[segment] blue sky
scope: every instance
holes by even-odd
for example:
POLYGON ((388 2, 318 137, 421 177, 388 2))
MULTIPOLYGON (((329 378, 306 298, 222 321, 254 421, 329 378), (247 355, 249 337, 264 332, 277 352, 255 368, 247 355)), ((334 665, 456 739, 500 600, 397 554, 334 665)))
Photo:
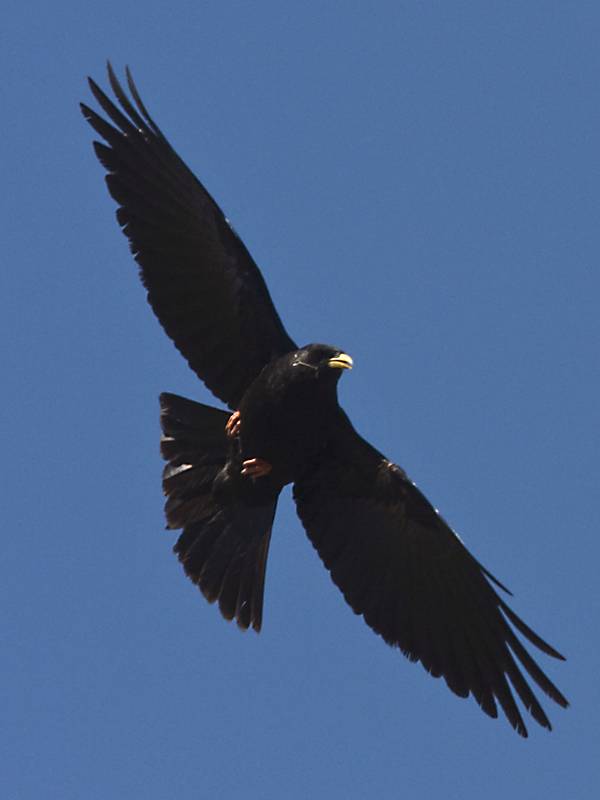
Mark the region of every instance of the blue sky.
POLYGON ((0 273, 4 438, 2 471, 4 564, 1 678, 5 798, 268 798, 592 797, 598 780, 597 717, 599 708, 598 319, 598 95, 600 8, 593 2, 162 3, 8 3, 2 19, 3 267, 0 273), (304 535, 288 494, 280 504, 268 566, 263 633, 241 633, 204 602, 169 552, 175 537, 163 530, 157 395, 165 390, 212 402, 154 320, 114 215, 77 101, 90 99, 84 79, 90 73, 103 84, 106 57, 119 69, 130 63, 145 101, 172 143, 221 204, 257 260, 288 330, 298 341, 334 341, 353 355, 357 367, 340 384, 341 400, 361 433, 407 470, 484 564, 513 589, 516 611, 569 657, 566 664, 541 662, 573 704, 567 712, 545 704, 556 729, 550 735, 532 723, 525 743, 502 721, 494 722, 383 644, 345 605, 304 535))

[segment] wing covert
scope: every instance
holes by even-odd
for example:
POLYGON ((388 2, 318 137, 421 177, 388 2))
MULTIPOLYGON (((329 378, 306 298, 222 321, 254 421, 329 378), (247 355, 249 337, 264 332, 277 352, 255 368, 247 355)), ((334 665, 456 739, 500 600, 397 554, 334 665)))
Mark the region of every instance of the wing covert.
POLYGON ((106 143, 94 142, 96 155, 107 171, 106 182, 111 195, 119 205, 117 219, 128 239, 148 295, 148 300, 161 324, 194 371, 214 394, 235 409, 246 388, 267 362, 297 347, 283 327, 258 267, 214 200, 177 154, 149 115, 127 70, 130 100, 108 64, 108 75, 117 103, 113 103, 90 78, 91 91, 110 122, 82 103, 81 107, 85 118, 106 143))

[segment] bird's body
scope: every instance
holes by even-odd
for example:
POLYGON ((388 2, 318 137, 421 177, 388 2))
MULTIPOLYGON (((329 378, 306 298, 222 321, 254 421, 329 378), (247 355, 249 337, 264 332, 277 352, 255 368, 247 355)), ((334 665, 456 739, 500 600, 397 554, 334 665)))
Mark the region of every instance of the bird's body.
MULTIPOLYGON (((298 479, 324 447, 341 413, 337 399, 337 386, 340 370, 309 364, 308 352, 325 353, 325 346, 316 345, 311 352, 307 348, 287 354, 264 368, 243 396, 239 409, 242 421, 240 437, 242 454, 246 458, 259 457, 273 465, 273 476, 282 486, 298 479)), ((327 348, 327 359, 341 351, 327 348)))
POLYGON ((91 90, 111 123, 83 104, 84 116, 106 143, 94 142, 95 153, 106 168, 108 189, 119 205, 117 217, 137 261, 150 304, 164 328, 196 374, 230 409, 226 412, 171 394, 161 394, 162 453, 167 463, 163 476, 168 527, 182 531, 174 548, 187 574, 210 602, 217 602, 224 617, 258 631, 262 623, 264 580, 269 543, 278 497, 284 485, 292 483, 298 514, 315 549, 350 606, 386 641, 439 677, 460 697, 473 696, 486 714, 496 717, 498 703, 519 735, 528 735, 513 690, 537 722, 550 730, 550 723, 521 669, 556 703, 566 708, 567 701, 526 650, 514 630, 547 655, 563 659, 506 605, 495 589, 506 590, 475 558, 402 470, 360 437, 337 402, 337 384, 342 371, 353 366, 350 357, 334 346, 314 345, 299 348, 283 327, 259 269, 212 198, 171 147, 145 107, 128 72, 129 98, 109 67, 109 78, 118 107, 90 80, 91 90))
POLYGON ((226 503, 231 504, 239 501, 250 507, 275 501, 284 486, 301 479, 323 452, 340 424, 342 416, 337 397, 337 385, 341 371, 327 366, 328 360, 340 354, 340 350, 323 345, 310 345, 299 350, 290 352, 267 365, 250 385, 242 397, 239 410, 240 428, 236 436, 231 436, 226 462, 212 490, 226 503), (259 479, 247 480, 242 467, 251 460, 258 460, 269 465, 269 472, 259 479))

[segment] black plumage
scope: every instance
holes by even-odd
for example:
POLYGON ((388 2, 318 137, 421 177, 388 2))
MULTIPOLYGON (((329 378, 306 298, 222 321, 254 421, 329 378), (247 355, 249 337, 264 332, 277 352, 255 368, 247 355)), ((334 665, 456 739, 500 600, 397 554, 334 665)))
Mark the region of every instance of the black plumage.
POLYGON ((514 630, 547 655, 564 658, 516 616, 496 591, 505 589, 476 559, 404 473, 358 435, 337 402, 337 383, 343 369, 352 367, 351 359, 337 347, 315 344, 299 348, 285 331, 257 266, 213 199, 174 151, 148 113, 127 70, 128 97, 108 65, 109 80, 117 102, 111 101, 91 79, 91 90, 110 122, 82 104, 83 115, 106 143, 94 142, 95 153, 106 169, 108 190, 118 204, 117 218, 129 242, 155 315, 194 371, 234 415, 170 394, 161 395, 162 453, 167 463, 163 477, 168 527, 183 530, 174 548, 187 574, 210 602, 218 602, 222 614, 245 628, 261 628, 265 568, 278 495, 285 484, 293 483, 297 511, 310 539, 349 605, 390 645, 399 647, 413 662, 419 660, 432 675, 444 677, 450 689, 460 696, 473 695, 482 709, 495 718, 498 703, 517 733, 528 735, 513 691, 540 726, 552 727, 522 672, 523 668, 548 696, 565 708, 568 702, 526 651, 514 630))

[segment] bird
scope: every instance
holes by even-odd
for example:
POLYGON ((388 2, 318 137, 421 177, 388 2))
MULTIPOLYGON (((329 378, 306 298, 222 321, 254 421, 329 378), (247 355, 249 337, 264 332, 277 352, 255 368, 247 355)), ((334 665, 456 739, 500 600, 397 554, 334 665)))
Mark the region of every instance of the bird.
POLYGON ((530 683, 564 709, 569 702, 531 656, 518 634, 544 654, 563 661, 564 657, 517 616, 499 593, 512 593, 470 553, 463 542, 402 469, 360 436, 337 400, 339 378, 353 367, 352 357, 340 347, 317 343, 299 347, 286 331, 257 264, 214 199, 177 154, 146 109, 128 67, 125 71, 127 92, 107 62, 112 99, 90 77, 87 81, 101 113, 81 103, 82 114, 102 141, 93 141, 94 152, 106 172, 107 189, 117 204, 116 216, 136 261, 149 303, 164 330, 198 377, 227 409, 213 407, 170 393, 160 394, 161 446, 167 528, 181 531, 173 548, 185 572, 210 603, 217 603, 223 617, 244 629, 261 630, 266 562, 278 498, 283 487, 291 483, 298 515, 310 541, 352 610, 383 640, 445 682, 451 691, 462 698, 472 696, 485 714, 496 719, 499 707, 518 735, 529 736, 517 699, 538 724, 551 731, 551 724, 530 683))

